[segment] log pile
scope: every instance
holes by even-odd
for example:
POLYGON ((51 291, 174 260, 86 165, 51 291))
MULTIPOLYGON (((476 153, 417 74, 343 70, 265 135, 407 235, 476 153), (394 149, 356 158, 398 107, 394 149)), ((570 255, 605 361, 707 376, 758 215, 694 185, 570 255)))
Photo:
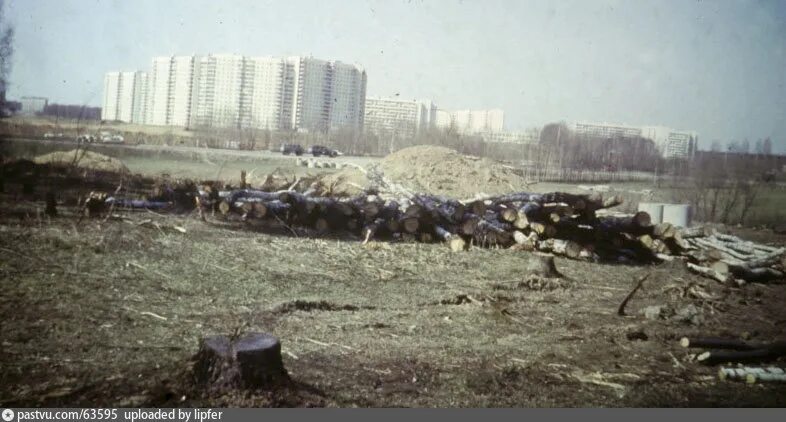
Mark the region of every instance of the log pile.
POLYGON ((472 244, 482 247, 498 247, 547 252, 573 259, 656 262, 658 253, 676 253, 682 250, 673 227, 651 224, 648 213, 641 212, 629 217, 598 217, 597 211, 621 204, 622 198, 615 196, 603 198, 599 195, 578 195, 559 192, 540 194, 523 192, 463 201, 434 195, 418 194, 396 196, 382 195, 375 191, 368 191, 354 197, 344 198, 314 196, 290 190, 270 192, 249 189, 218 192, 204 190, 197 200, 202 215, 215 214, 242 221, 274 220, 293 228, 310 230, 318 234, 342 232, 357 236, 365 242, 375 239, 429 242, 443 241, 454 251, 462 250, 472 244))
POLYGON ((683 248, 682 255, 688 259, 688 269, 694 272, 721 282, 727 283, 736 280, 743 280, 747 282, 767 282, 784 279, 784 267, 786 267, 786 248, 768 246, 744 240, 732 235, 717 233, 701 227, 682 230, 678 232, 683 248))

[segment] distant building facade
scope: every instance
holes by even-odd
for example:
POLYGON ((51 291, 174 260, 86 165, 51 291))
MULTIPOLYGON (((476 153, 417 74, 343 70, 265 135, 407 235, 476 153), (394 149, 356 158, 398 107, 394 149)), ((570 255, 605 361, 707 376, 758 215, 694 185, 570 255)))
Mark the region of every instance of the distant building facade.
POLYGON ((146 107, 147 79, 147 73, 143 72, 110 72, 105 75, 104 82, 104 94, 101 119, 106 120, 128 122, 143 123, 144 119, 144 111, 146 107))
POLYGON ((465 110, 451 111, 439 110, 436 120, 438 127, 455 129, 458 133, 469 134, 488 132, 502 132, 504 125, 504 114, 503 110, 495 109, 490 110, 465 110))
POLYGON ((696 153, 698 142, 697 132, 677 130, 662 126, 648 126, 640 127, 611 123, 600 123, 578 122, 572 124, 571 128, 578 137, 617 138, 628 138, 641 137, 652 140, 663 158, 672 158, 691 159, 696 153))
POLYGON ((423 130, 435 127, 436 123, 437 107, 433 102, 427 100, 423 101, 382 98, 367 98, 365 104, 364 128, 366 133, 372 133, 382 136, 413 137, 423 130))
POLYGON ((40 97, 27 96, 25 97, 21 97, 19 101, 21 105, 20 113, 24 115, 34 115, 42 113, 46 107, 48 103, 48 98, 40 97))
POLYGON ((538 144, 540 132, 538 129, 530 129, 525 131, 509 131, 489 132, 481 133, 479 134, 485 142, 506 143, 531 144, 538 144))
MULTIPOLYGON (((341 128, 362 130, 364 118, 366 75, 364 70, 354 65, 305 57, 249 57, 237 55, 208 55, 204 56, 174 56, 153 58, 150 72, 138 85, 142 91, 138 122, 154 125, 260 128, 276 130, 289 130, 322 131, 341 128)), ((127 117, 114 104, 122 104, 123 77, 111 71, 105 77, 105 112, 107 116, 127 117)))
POLYGON ((637 137, 642 135, 642 128, 627 125, 610 123, 600 123, 578 122, 573 124, 571 128, 577 136, 581 137, 582 136, 604 138, 631 137, 637 137))
POLYGON ((653 140, 661 154, 665 158, 669 158, 692 159, 695 155, 698 148, 698 134, 693 131, 683 131, 661 126, 646 126, 642 128, 642 137, 653 140))

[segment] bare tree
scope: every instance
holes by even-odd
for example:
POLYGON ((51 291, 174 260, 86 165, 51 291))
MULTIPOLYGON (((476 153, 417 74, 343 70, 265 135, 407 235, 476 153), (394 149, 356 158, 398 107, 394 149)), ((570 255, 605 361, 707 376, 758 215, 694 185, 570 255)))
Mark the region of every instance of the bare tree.
POLYGON ((6 115, 6 92, 8 85, 8 79, 10 75, 12 62, 13 48, 14 28, 7 20, 5 14, 5 5, 3 0, 0 0, 0 115, 6 115))

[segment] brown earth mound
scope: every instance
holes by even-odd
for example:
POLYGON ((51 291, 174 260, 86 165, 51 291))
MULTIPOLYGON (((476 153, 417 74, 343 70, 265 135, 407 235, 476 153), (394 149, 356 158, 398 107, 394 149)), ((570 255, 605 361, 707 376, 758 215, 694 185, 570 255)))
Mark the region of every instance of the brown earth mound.
MULTIPOLYGON (((517 169, 486 158, 463 155, 452 149, 436 146, 425 145, 406 148, 389 155, 381 161, 380 168, 386 178, 412 191, 444 195, 462 199, 473 197, 479 194, 498 194, 526 190, 527 181, 517 169)), ((321 181, 332 193, 340 195, 354 195, 369 187, 370 183, 366 176, 355 167, 347 167, 337 172, 321 177, 321 181)))
POLYGON ((124 173, 129 171, 122 161, 105 155, 89 151, 75 149, 67 152, 60 151, 41 155, 33 159, 36 164, 42 164, 72 165, 78 168, 105 171, 124 173))
POLYGON ((415 191, 446 195, 458 198, 471 197, 479 193, 494 194, 526 190, 526 181, 522 174, 514 168, 486 158, 463 155, 454 150, 443 147, 425 145, 406 148, 389 155, 381 162, 381 167, 386 177, 415 191))
POLYGON ((342 169, 337 172, 327 174, 320 179, 325 191, 337 196, 352 196, 361 193, 364 189, 368 188, 371 184, 365 174, 357 168, 349 166, 342 169))

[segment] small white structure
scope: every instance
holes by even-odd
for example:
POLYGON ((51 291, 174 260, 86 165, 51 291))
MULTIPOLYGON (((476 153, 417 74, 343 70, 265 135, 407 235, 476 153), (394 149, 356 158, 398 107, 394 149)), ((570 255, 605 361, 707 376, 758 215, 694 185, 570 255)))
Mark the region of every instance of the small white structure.
POLYGON ((659 224, 663 222, 663 216, 664 204, 662 203, 640 202, 638 206, 638 211, 642 211, 646 212, 650 215, 652 224, 659 224))
POLYGON ((671 224, 677 227, 689 227, 691 223, 691 206, 688 204, 663 204, 662 222, 671 224))

